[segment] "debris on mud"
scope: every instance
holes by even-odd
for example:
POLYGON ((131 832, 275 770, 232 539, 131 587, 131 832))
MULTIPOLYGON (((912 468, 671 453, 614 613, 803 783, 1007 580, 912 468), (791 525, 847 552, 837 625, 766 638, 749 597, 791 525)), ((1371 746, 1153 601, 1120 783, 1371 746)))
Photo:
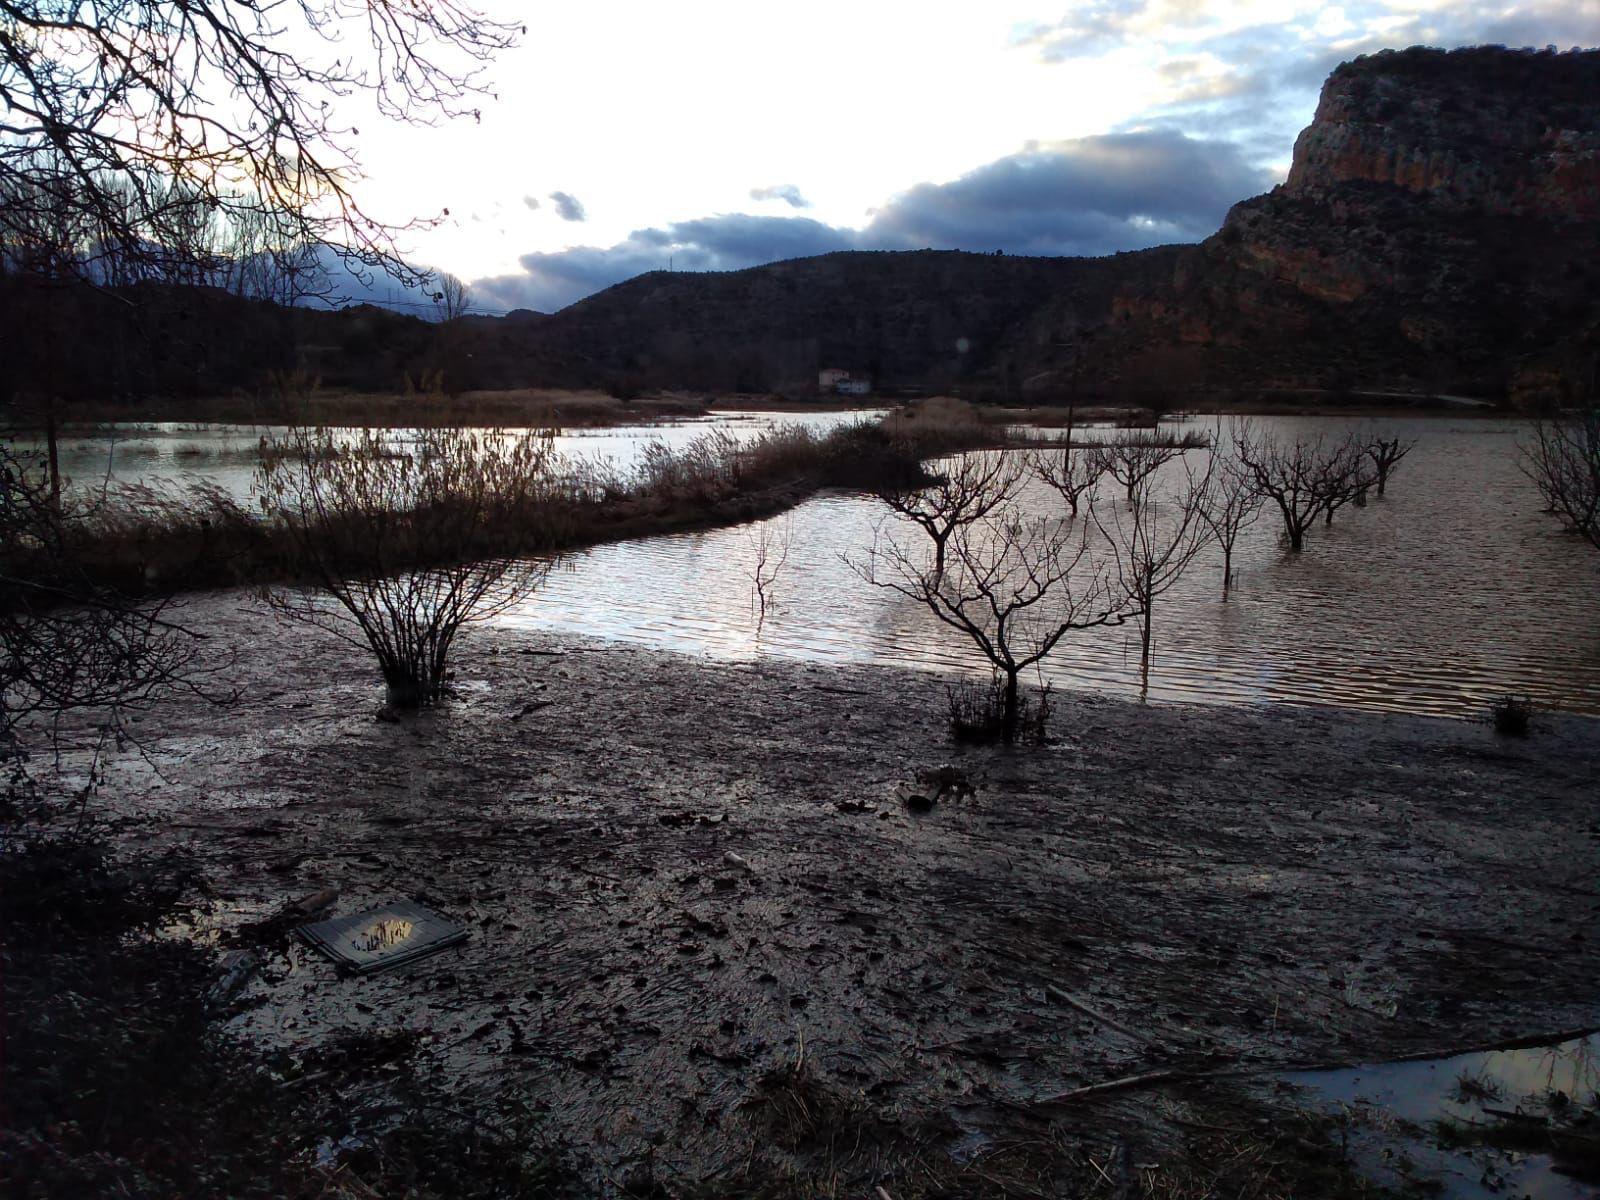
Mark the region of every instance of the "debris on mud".
MULTIPOLYGON (((1053 720, 1068 735, 1046 746, 948 745, 938 676, 763 660, 760 673, 611 644, 603 655, 506 629, 483 631, 503 652, 463 659, 463 686, 441 707, 392 727, 365 719, 372 692, 359 659, 332 638, 256 653, 266 633, 215 599, 186 614, 259 676, 228 715, 180 698, 164 705, 148 749, 163 765, 158 779, 131 756, 107 763, 102 798, 126 854, 182 848, 212 881, 218 903, 193 936, 258 949, 263 965, 224 1008, 227 1034, 256 1055, 307 1054, 342 1031, 413 1030, 424 1039, 405 1068, 467 1113, 520 1105, 539 1117, 542 1138, 575 1148, 590 1181, 653 1180, 661 1195, 815 1194, 980 1195, 1023 1194, 1135 1195, 1178 1179, 1226 1179, 1257 1166, 1272 1179, 1300 1179, 1280 1107, 1258 1110, 1236 1129, 1215 1072, 1270 1074, 1302 1063, 1377 1060, 1529 1029, 1578 1028, 1595 1016, 1589 930, 1600 911, 1592 787, 1600 757, 1594 722, 1549 716, 1538 755, 1497 754, 1493 731, 1469 723, 1291 708, 1194 709, 1058 695, 1053 720), (350 979, 298 946, 239 933, 324 888, 358 911, 412 895, 482 935, 402 971, 350 979), (571 678, 558 684, 560 718, 508 722, 503 696, 526 696, 551 664, 523 649, 561 649, 571 678), (833 1142, 751 1159, 769 1117, 805 1124, 821 1129, 831 1112, 847 1122, 833 1142), (908 819, 893 782, 938 803, 934 819, 908 819), (1093 1086, 1164 1072, 1164 1081, 1048 1101, 1093 1086), (808 1090, 781 1087, 804 1039, 808 1090), (855 1153, 851 1121, 876 1132, 855 1153)), ((367 1150, 333 1140, 327 1153, 361 1158, 367 1150)))

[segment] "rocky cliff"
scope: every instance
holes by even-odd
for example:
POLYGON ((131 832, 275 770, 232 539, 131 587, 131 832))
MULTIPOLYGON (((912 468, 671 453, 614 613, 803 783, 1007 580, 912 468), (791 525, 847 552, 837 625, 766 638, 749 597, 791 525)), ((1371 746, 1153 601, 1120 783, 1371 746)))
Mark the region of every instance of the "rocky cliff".
POLYGON ((1498 396, 1517 391, 1523 376, 1582 358, 1571 351, 1600 318, 1600 52, 1554 53, 1482 48, 1450 52, 1417 48, 1365 57, 1337 68, 1324 87, 1316 118, 1298 139, 1287 183, 1233 208, 1219 233, 1177 259, 1172 276, 1154 287, 1130 279, 1106 313, 1058 297, 1044 304, 1018 332, 1010 350, 1042 390, 1089 364, 1096 386, 1115 388, 1139 381, 1171 389, 1234 387, 1443 391, 1498 396))
POLYGON ((840 254, 721 275, 650 275, 617 286, 556 315, 533 331, 538 357, 560 381, 763 388, 803 385, 819 366, 864 369, 885 384, 1047 399, 1078 393, 1167 394, 1224 389, 1361 389, 1506 395, 1524 374, 1562 375, 1600 311, 1600 52, 1557 53, 1478 48, 1450 52, 1415 48, 1359 58, 1336 69, 1324 86, 1315 119, 1298 139, 1287 183, 1233 208, 1220 232, 1203 243, 1093 259, 1019 259, 950 253, 840 254))
POLYGON ((1361 59, 1337 69, 1324 87, 1314 121, 1299 137, 1285 191, 1296 197, 1328 197, 1352 183, 1385 184, 1426 200, 1434 209, 1456 213, 1588 221, 1600 217, 1600 55, 1538 53, 1476 48, 1448 54, 1416 50, 1361 59))

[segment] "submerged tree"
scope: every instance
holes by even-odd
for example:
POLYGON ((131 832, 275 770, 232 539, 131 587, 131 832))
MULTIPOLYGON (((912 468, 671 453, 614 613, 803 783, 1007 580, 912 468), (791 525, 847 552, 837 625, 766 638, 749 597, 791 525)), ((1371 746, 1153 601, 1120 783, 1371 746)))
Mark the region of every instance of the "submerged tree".
POLYGON ((1550 420, 1535 421, 1532 442, 1521 447, 1522 469, 1539 490, 1549 511, 1555 513, 1567 529, 1600 549, 1600 405, 1550 420))
POLYGON ((1385 494, 1388 479, 1397 465, 1416 447, 1415 439, 1407 440, 1398 436, 1388 439, 1375 435, 1366 442, 1365 451, 1372 464, 1377 495, 1381 497, 1385 494))
POLYGON ((1235 457, 1259 493, 1278 507, 1292 551, 1302 549, 1306 532, 1320 515, 1331 521, 1332 513, 1372 486, 1364 446, 1351 434, 1332 442, 1321 434, 1313 438, 1297 437, 1291 442, 1254 429, 1244 422, 1234 433, 1235 457))
POLYGON ((1240 534, 1257 520, 1266 498, 1256 487, 1251 473, 1233 456, 1222 457, 1222 451, 1218 450, 1213 460, 1210 484, 1205 493, 1199 514, 1223 552, 1223 596, 1228 596, 1233 578, 1232 562, 1235 545, 1240 534))
POLYGON ((1123 485, 1126 499, 1130 504, 1134 499, 1136 489, 1165 464, 1183 453, 1183 448, 1153 433, 1132 435, 1095 452, 1103 459, 1101 470, 1123 485))
POLYGON ((755 611, 758 636, 767 618, 776 608, 775 587, 787 563, 792 540, 792 523, 786 519, 780 529, 771 521, 761 521, 754 531, 747 531, 746 536, 751 552, 751 562, 746 572, 752 583, 752 607, 755 611))
POLYGON ((902 487, 890 485, 880 487, 876 494, 894 513, 921 528, 933 544, 933 569, 936 575, 944 570, 948 546, 955 532, 983 520, 1015 496, 1024 479, 1027 461, 1017 454, 999 451, 958 454, 931 483, 920 483, 902 487))
POLYGON ((1091 447, 1075 447, 1071 445, 1069 428, 1067 444, 1059 453, 1042 451, 1031 457, 1030 468, 1036 477, 1059 494, 1067 505, 1072 516, 1077 516, 1082 502, 1109 467, 1108 459, 1102 449, 1091 447))
POLYGON ((1118 586, 1138 622, 1141 640, 1141 695, 1148 695, 1154 617, 1157 600, 1174 586, 1212 535, 1205 516, 1212 471, 1199 474, 1186 470, 1183 486, 1159 497, 1153 476, 1141 479, 1128 506, 1091 505, 1092 517, 1112 550, 1118 586))
POLYGON ((504 611, 529 596, 547 577, 560 528, 560 474, 551 434, 453 428, 425 429, 397 445, 386 431, 292 427, 286 434, 263 438, 257 484, 264 513, 289 533, 300 583, 263 593, 277 612, 369 648, 378 660, 391 706, 407 710, 435 701, 442 695, 448 655, 463 627, 504 611))

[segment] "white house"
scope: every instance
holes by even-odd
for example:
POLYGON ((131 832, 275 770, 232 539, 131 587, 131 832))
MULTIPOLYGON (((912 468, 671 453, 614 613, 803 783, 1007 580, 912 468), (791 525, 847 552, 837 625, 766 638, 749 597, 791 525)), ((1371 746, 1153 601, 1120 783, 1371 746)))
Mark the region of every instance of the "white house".
POLYGON ((820 371, 818 378, 818 389, 820 393, 861 396, 871 392, 871 379, 865 375, 840 368, 828 368, 820 371))

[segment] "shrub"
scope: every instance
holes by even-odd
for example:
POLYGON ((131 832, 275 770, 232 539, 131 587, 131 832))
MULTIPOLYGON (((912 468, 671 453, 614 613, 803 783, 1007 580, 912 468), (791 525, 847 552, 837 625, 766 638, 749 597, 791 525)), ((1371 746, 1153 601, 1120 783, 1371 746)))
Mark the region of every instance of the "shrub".
POLYGON ((1530 699, 1507 694, 1491 702, 1488 719, 1498 733, 1505 736, 1526 737, 1529 732, 1533 707, 1530 699))
MULTIPOLYGON (((1004 741, 1006 736, 1006 679, 1000 672, 994 672, 986 685, 965 681, 946 688, 950 737, 958 743, 985 744, 1004 741)), ((1021 693, 1015 722, 1015 740, 1041 746, 1047 739, 1047 726, 1052 707, 1050 701, 1052 687, 1048 683, 1036 693, 1021 693)))
POLYGON ((263 439, 257 484, 264 512, 285 534, 299 582, 264 593, 279 613, 369 647, 378 660, 392 707, 413 710, 442 696, 448 654, 462 628, 506 610, 537 589, 552 565, 550 558, 528 557, 559 545, 562 520, 556 502, 562 491, 551 434, 447 428, 423 429, 401 447, 385 431, 293 427, 280 437, 263 439))

